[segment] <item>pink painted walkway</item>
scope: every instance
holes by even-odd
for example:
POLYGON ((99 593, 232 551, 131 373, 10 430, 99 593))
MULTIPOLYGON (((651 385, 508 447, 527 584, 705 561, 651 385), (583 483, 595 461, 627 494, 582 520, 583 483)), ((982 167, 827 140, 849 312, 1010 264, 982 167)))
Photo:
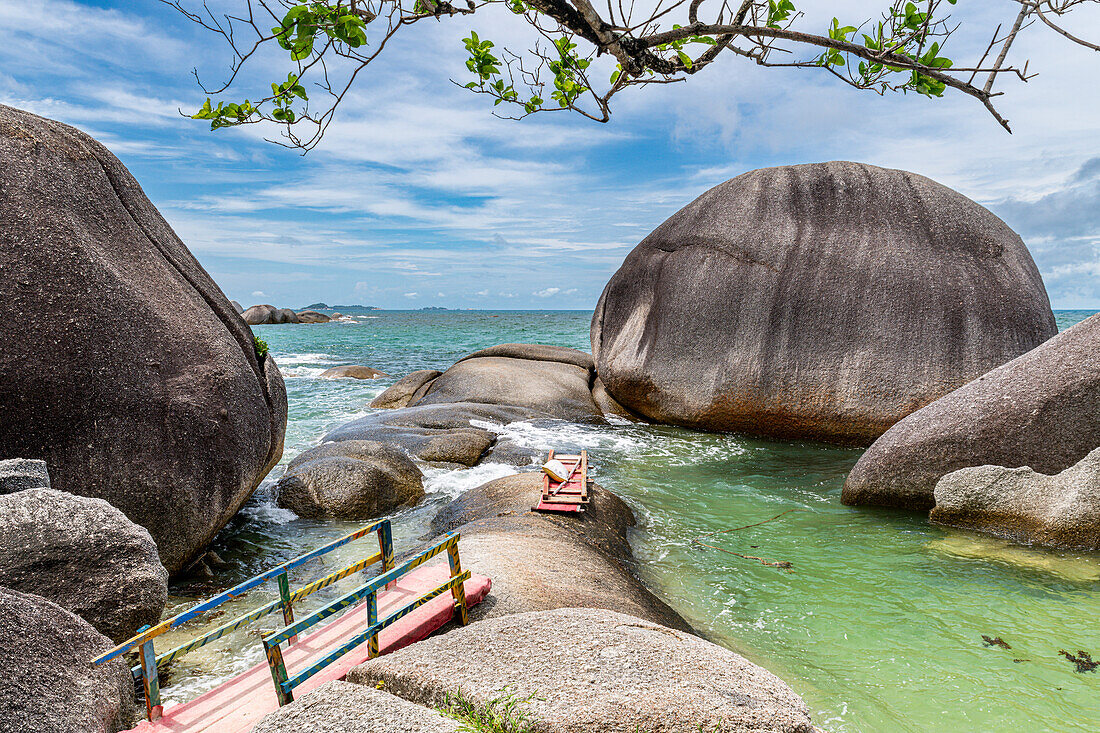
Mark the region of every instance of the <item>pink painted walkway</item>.
MULTIPOLYGON (((247 733, 265 716, 278 708, 270 669, 266 661, 189 702, 166 708, 162 717, 154 722, 144 721, 131 730, 141 733, 247 733)), ((301 636, 297 643, 284 647, 283 655, 289 675, 294 674, 367 627, 367 605, 364 601, 310 634, 301 636)), ((379 633, 380 654, 391 652, 425 638, 452 620, 454 599, 448 592, 433 599, 379 633)), ((443 563, 418 568, 401 578, 393 589, 381 591, 377 595, 378 617, 383 618, 451 578, 448 564, 443 563)), ((351 668, 366 661, 369 643, 364 643, 315 675, 294 690, 296 699, 327 682, 343 678, 351 668)), ((477 605, 491 589, 491 579, 474 574, 464 585, 467 606, 477 605)))

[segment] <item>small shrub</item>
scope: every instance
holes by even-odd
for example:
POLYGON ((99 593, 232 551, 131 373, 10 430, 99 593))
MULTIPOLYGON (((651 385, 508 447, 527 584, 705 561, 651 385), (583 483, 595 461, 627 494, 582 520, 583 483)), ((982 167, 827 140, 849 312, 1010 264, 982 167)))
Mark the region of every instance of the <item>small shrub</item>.
POLYGON ((460 690, 455 693, 447 693, 441 712, 460 722, 459 730, 471 733, 532 733, 534 725, 527 712, 518 707, 537 698, 534 694, 521 699, 510 693, 503 691, 499 697, 492 698, 484 705, 468 700, 460 690))
POLYGON ((253 341, 256 358, 262 361, 268 353, 268 344, 263 340, 253 335, 253 341))

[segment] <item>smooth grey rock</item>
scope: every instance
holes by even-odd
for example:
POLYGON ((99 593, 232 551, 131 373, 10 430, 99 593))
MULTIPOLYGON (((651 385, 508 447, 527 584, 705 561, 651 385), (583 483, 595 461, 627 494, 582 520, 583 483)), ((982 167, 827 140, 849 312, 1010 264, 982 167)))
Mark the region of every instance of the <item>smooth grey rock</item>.
POLYGON ((520 467, 528 466, 534 464, 540 464, 546 453, 541 450, 520 445, 511 439, 498 437, 488 452, 481 460, 485 463, 497 463, 520 467))
POLYGON ((589 372, 595 372, 595 364, 591 355, 575 349, 557 346, 538 344, 508 343, 493 346, 476 351, 459 359, 459 362, 486 357, 499 357, 561 363, 575 366, 589 372))
POLYGON ((814 733, 807 705, 779 678, 729 650, 699 638, 631 616, 602 609, 564 608, 485 620, 418 643, 353 668, 347 675, 348 682, 370 686, 382 680, 385 690, 416 703, 441 707, 457 689, 469 700, 484 707, 495 699, 510 695, 538 733, 690 733, 717 731, 728 733, 814 733))
POLYGON ((343 681, 332 681, 325 684, 301 698, 264 717, 254 729, 252 733, 458 733, 459 723, 435 710, 409 702, 380 690, 343 681))
POLYGON ((326 435, 323 441, 372 440, 398 446, 412 456, 426 461, 458 464, 472 466, 479 462, 495 438, 492 432, 471 426, 471 420, 504 425, 512 422, 550 417, 530 409, 516 406, 473 403, 448 403, 400 408, 371 414, 345 424, 326 435))
POLYGON ((636 522, 632 511, 619 497, 597 485, 591 486, 591 504, 582 515, 531 512, 541 492, 542 479, 539 472, 528 472, 491 481, 458 497, 438 513, 431 526, 436 534, 452 531, 461 532, 460 555, 463 567, 493 580, 489 597, 470 610, 471 618, 478 619, 565 607, 604 608, 634 615, 660 624, 690 632, 690 626, 666 604, 652 594, 629 570, 633 560, 626 532, 636 522))
POLYGON ((328 315, 312 310, 303 310, 296 314, 300 323, 325 323, 332 320, 328 315))
POLYGON ((932 508, 936 482, 946 474, 962 468, 986 465, 1013 467, 1028 466, 1043 474, 1055 474, 1075 464, 1100 444, 1100 314, 1079 323, 1030 352, 994 370, 907 417, 882 436, 860 458, 846 480, 842 494, 844 504, 886 506, 925 510, 932 508))
POLYGON ((13 493, 34 488, 50 488, 50 481, 46 461, 17 458, 0 460, 0 494, 13 493))
POLYGON ((330 379, 340 378, 371 379, 388 377, 390 375, 370 367, 359 365, 343 365, 326 369, 319 377, 330 379))
POLYGON ((431 382, 416 391, 408 405, 415 406, 469 402, 525 407, 555 418, 574 421, 603 423, 604 419, 591 394, 590 387, 593 374, 589 368, 576 365, 575 361, 591 361, 588 355, 578 351, 547 346, 510 344, 491 348, 463 358, 431 382), (569 352, 561 357, 566 360, 536 360, 529 355, 508 356, 512 353, 527 354, 529 349, 531 354, 569 352))
POLYGON ((250 306, 241 315, 242 319, 249 325, 262 325, 296 323, 301 322, 297 314, 292 309, 286 308, 280 309, 268 304, 250 306))
POLYGON ((0 285, 5 306, 0 331, 0 456, 45 459, 53 485, 75 494, 103 498, 151 532, 168 571, 175 574, 203 552, 281 456, 287 413, 285 387, 272 359, 257 360, 252 333, 232 305, 160 215, 128 171, 106 148, 72 127, 0 105, 0 285))
POLYGON ((325 444, 300 455, 275 486, 278 505, 307 518, 371 519, 388 513, 399 507, 416 505, 424 496, 422 474, 403 452, 392 446, 366 441, 350 441, 351 445, 325 444))
POLYGON ((604 416, 612 415, 636 422, 645 422, 645 419, 627 408, 614 399, 607 390, 601 379, 597 376, 593 383, 591 392, 594 401, 604 416))
POLYGON ((238 314, 242 314, 245 310, 243 306, 239 302, 235 300, 230 300, 230 303, 238 314))
POLYGON ((0 733, 113 733, 130 727, 135 719, 134 686, 132 677, 124 659, 117 659, 95 668, 90 661, 111 648, 113 644, 85 621, 46 599, 0 587, 0 679, 5 687, 0 697, 0 733))
POLYGON ((848 161, 757 169, 711 189, 662 224, 629 254, 604 290, 592 317, 591 342, 599 376, 617 402, 651 420, 700 429, 867 445, 906 415, 1040 344, 1057 332, 1041 276, 1020 237, 988 210, 952 190, 918 175, 848 161))
POLYGON ((373 400, 369 405, 373 408, 394 409, 407 407, 414 393, 421 388, 442 374, 442 371, 425 369, 415 371, 401 378, 373 400))
POLYGON ((1027 467, 1011 468, 990 465, 963 469, 949 473, 938 481, 935 488, 935 505, 930 514, 930 520, 937 523, 987 532, 1019 542, 1073 549, 1100 550, 1100 448, 1096 448, 1076 464, 1054 475, 1041 474, 1027 467))
POLYGON ((134 635, 141 625, 158 623, 166 605, 168 574, 160 562, 156 546, 147 530, 133 523, 104 500, 82 497, 50 489, 32 489, 0 497, 0 585, 17 591, 38 594, 85 619, 102 634, 119 643, 134 635))

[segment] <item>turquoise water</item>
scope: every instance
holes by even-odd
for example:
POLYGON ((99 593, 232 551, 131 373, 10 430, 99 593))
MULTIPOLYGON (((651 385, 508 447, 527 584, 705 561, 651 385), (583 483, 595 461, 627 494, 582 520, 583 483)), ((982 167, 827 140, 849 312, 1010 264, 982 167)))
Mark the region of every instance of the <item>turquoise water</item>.
MULTIPOLYGON (((589 448, 599 481, 626 498, 640 519, 632 539, 642 579, 700 630, 781 676, 808 701, 818 725, 832 731, 1058 731, 1096 729, 1100 674, 1078 674, 1057 650, 1087 650, 1100 659, 1100 555, 1030 549, 973 534, 930 526, 920 514, 842 507, 841 484, 860 452, 813 444, 780 443, 666 427, 625 425, 598 427, 561 424, 547 428, 521 423, 495 428, 522 443, 544 449, 566 441, 589 448), (786 512, 772 522, 703 539, 713 550, 692 542, 706 534, 764 521, 786 512), (792 564, 790 568, 765 565, 721 550, 792 564), (1009 642, 1011 650, 983 644, 982 634, 1009 642)), ((283 369, 291 404, 284 462, 317 442, 326 431, 367 411, 367 402, 393 381, 317 380, 327 366, 359 362, 399 376, 417 368, 444 368, 474 349, 509 341, 559 344, 588 350, 589 312, 380 312, 360 313, 355 323, 255 327, 283 369)), ((303 520, 271 505, 268 484, 220 537, 215 548, 232 566, 213 583, 174 587, 173 603, 178 607, 349 531, 354 524, 303 520)), ((511 470, 498 465, 458 471, 427 470, 427 502, 394 516, 395 542, 407 546, 425 531, 433 513, 454 495, 511 470)), ((182 699, 260 660, 257 643, 247 640, 208 647, 172 672, 188 683, 167 686, 167 699, 182 699)), ((1062 329, 1092 312, 1058 312, 1062 329)), ((350 549, 326 566, 329 571, 342 559, 363 554, 350 549)))

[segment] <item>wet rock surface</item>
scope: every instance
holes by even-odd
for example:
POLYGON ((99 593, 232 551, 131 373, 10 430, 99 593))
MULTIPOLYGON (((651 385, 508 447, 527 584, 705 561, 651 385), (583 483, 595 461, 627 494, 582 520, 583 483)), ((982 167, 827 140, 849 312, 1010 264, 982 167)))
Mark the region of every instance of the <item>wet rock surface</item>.
POLYGON ((1041 474, 1027 467, 1009 468, 998 466, 983 466, 963 469, 947 474, 935 486, 935 506, 929 515, 932 522, 987 532, 1019 542, 1071 549, 1100 550, 1100 447, 1076 464, 1054 475, 1041 474))
POLYGON ((527 472, 494 480, 463 494, 441 510, 431 524, 433 533, 460 532, 460 555, 464 568, 491 578, 494 584, 488 597, 471 611, 471 618, 480 619, 531 611, 570 607, 604 608, 629 614, 691 633, 691 627, 671 608, 651 593, 632 573, 633 560, 626 534, 635 521, 632 511, 619 497, 597 485, 591 486, 591 503, 582 515, 531 512, 541 491, 542 481, 540 472, 527 472))
POLYGON ((328 379, 341 378, 368 379, 383 378, 389 376, 385 373, 367 366, 359 365, 344 365, 330 368, 323 372, 319 377, 328 379))
POLYGON ((371 519, 391 512, 398 507, 416 505, 424 496, 422 473, 405 454, 393 446, 371 441, 355 440, 323 444, 302 454, 289 464, 286 473, 275 485, 278 506, 292 510, 300 516, 310 518, 371 519))

